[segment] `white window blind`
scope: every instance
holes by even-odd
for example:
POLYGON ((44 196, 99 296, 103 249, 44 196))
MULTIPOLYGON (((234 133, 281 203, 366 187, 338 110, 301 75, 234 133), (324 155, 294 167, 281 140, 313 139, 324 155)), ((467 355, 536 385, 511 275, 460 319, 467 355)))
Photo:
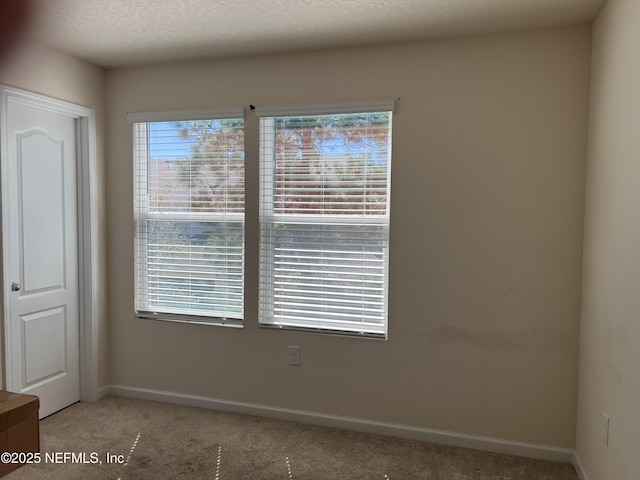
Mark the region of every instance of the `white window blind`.
POLYGON ((170 320, 241 325, 244 311, 244 122, 241 109, 214 112, 208 117, 200 111, 190 119, 189 112, 176 112, 177 121, 171 120, 171 112, 148 114, 130 114, 129 119, 134 129, 135 181, 134 186, 135 252, 135 309, 138 316, 170 320))
POLYGON ((260 121, 261 190, 260 195, 260 282, 259 321, 262 326, 384 337, 387 333, 387 294, 392 110, 331 114, 289 114, 286 109, 257 110, 260 121))

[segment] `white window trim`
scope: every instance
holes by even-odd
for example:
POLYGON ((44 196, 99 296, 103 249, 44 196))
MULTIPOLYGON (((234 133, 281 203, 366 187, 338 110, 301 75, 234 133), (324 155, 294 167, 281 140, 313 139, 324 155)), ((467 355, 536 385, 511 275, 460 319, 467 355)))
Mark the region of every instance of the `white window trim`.
POLYGON ((384 99, 382 100, 377 100, 353 102, 288 105, 257 106, 253 109, 257 118, 264 117, 320 115, 324 115, 356 113, 383 112, 393 112, 395 109, 395 99, 384 99))
POLYGON ((243 107, 236 107, 234 108, 202 109, 192 110, 163 111, 147 112, 131 112, 127 114, 127 120, 129 124, 140 123, 165 122, 176 121, 219 119, 245 118, 243 107))

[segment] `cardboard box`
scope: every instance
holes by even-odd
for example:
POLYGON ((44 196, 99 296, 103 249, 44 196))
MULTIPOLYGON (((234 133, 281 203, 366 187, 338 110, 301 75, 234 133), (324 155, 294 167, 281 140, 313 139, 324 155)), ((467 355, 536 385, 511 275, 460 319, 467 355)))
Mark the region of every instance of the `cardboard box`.
MULTIPOLYGON (((39 452, 39 421, 38 417, 39 407, 39 398, 35 396, 15 393, 0 390, 0 453, 6 452, 15 453, 39 452)), ((0 463, 0 477, 22 466, 19 463, 0 463)))

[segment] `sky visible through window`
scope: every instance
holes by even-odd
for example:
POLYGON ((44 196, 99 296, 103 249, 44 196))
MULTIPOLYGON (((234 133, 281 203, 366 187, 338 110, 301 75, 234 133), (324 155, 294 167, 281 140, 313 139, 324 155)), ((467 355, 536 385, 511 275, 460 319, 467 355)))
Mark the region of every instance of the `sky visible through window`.
MULTIPOLYGON (((193 139, 189 140, 181 137, 179 133, 181 126, 176 122, 154 122, 150 124, 150 157, 154 159, 181 159, 189 157, 192 153, 191 146, 197 142, 193 139)), ((324 157, 336 157, 343 156, 347 149, 342 138, 335 138, 337 139, 326 140, 316 146, 324 157)), ((376 164, 384 164, 387 160, 386 154, 384 149, 372 149, 369 161, 376 164)), ((364 145, 352 144, 349 148, 354 151, 367 147, 364 145)))
POLYGON ((192 154, 191 147, 195 140, 187 140, 179 136, 179 125, 175 122, 154 122, 150 124, 150 154, 151 158, 160 159, 178 159, 188 157, 192 154))

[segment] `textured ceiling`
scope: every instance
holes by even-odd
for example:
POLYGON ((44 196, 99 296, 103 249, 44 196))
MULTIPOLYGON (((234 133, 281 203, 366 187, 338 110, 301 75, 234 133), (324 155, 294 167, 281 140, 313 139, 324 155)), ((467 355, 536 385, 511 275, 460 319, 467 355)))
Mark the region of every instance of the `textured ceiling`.
POLYGON ((591 22, 606 0, 268 0, 37 0, 32 26, 33 36, 46 44, 106 68, 198 59, 299 51, 443 38, 569 25, 591 22))

